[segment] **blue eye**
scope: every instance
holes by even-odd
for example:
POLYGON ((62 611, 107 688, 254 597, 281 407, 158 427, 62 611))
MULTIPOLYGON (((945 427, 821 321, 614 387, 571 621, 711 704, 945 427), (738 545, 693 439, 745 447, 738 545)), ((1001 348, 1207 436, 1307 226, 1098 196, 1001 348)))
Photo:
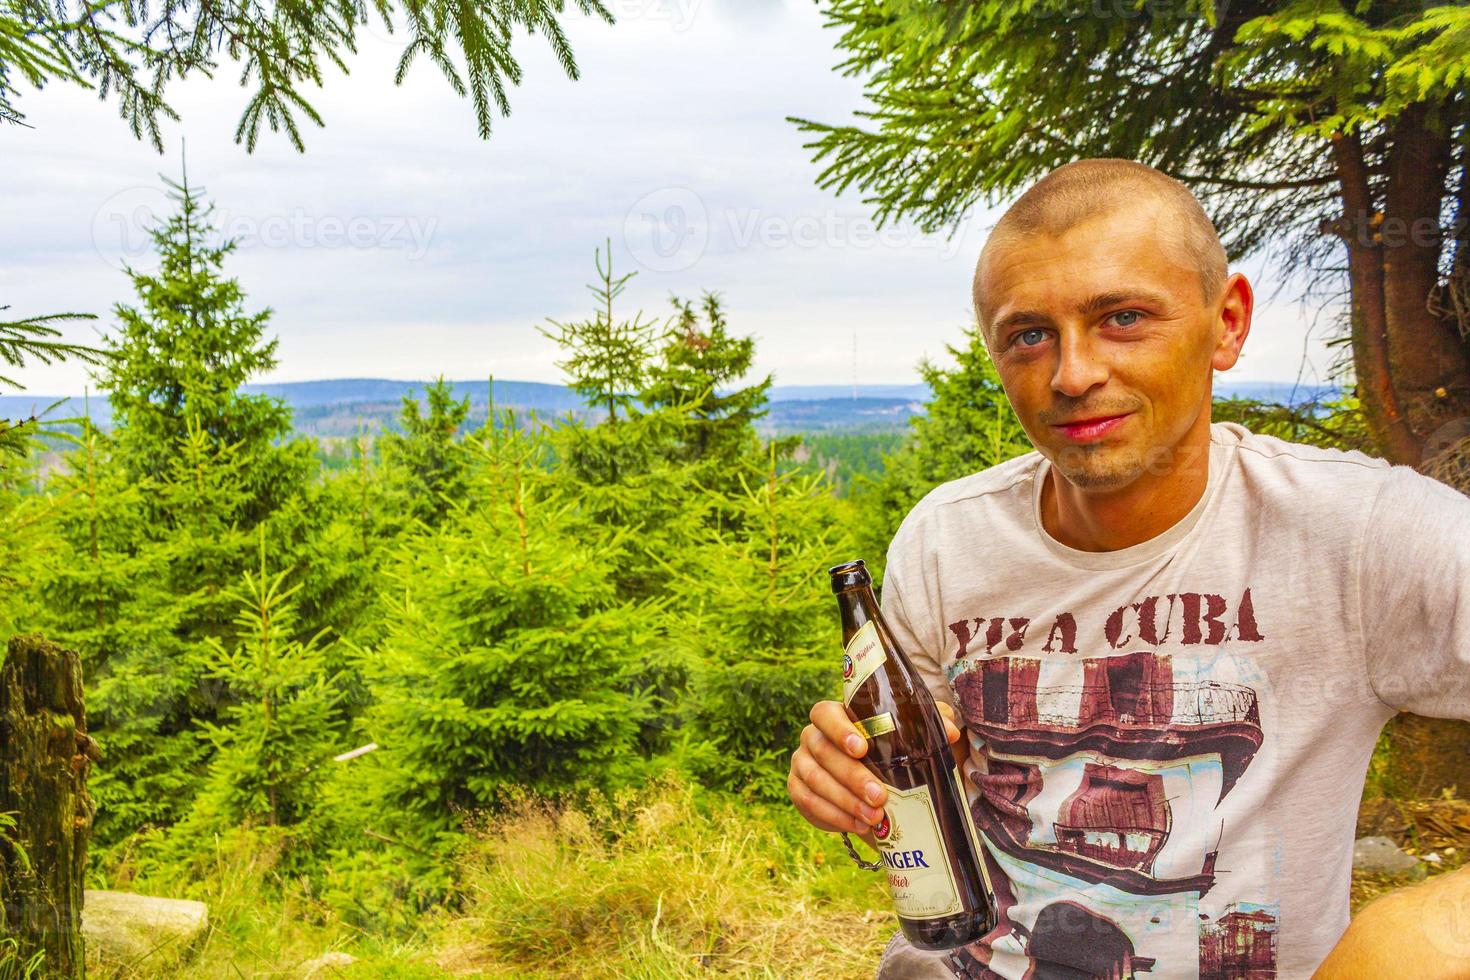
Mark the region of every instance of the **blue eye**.
POLYGON ((1125 310, 1114 314, 1110 317, 1117 325, 1126 327, 1132 325, 1138 321, 1141 315, 1138 311, 1130 310, 1125 310), (1128 318, 1125 322, 1124 318, 1128 318))
POLYGON ((1044 331, 1038 328, 1031 328, 1017 335, 1017 340, 1021 342, 1024 346, 1034 346, 1042 342, 1045 336, 1044 331), (1028 342, 1025 338, 1034 336, 1036 340, 1028 342))

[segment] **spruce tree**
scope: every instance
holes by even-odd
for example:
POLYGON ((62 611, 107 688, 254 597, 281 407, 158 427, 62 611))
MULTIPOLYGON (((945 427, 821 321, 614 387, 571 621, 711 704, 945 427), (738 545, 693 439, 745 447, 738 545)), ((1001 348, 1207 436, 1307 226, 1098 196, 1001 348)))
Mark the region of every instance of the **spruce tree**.
MULTIPOLYGON (((223 265, 235 244, 216 240, 208 206, 186 181, 170 185, 178 210, 152 232, 160 265, 155 274, 129 269, 138 305, 120 304, 99 380, 112 399, 115 427, 108 437, 87 428, 81 448, 69 459, 69 485, 57 498, 61 547, 47 574, 45 619, 50 630, 79 648, 92 690, 89 701, 104 756, 96 771, 98 841, 106 847, 141 827, 171 823, 186 813, 212 751, 197 725, 214 721, 232 696, 225 681, 207 676, 206 645, 227 638, 235 609, 231 591, 254 562, 252 543, 262 524, 281 521, 288 562, 319 571, 320 534, 332 515, 310 507, 311 445, 290 438, 290 412, 278 401, 239 393, 241 384, 274 365, 275 341, 265 334, 270 311, 248 312, 240 283, 224 276, 223 265)), ((303 633, 319 630, 321 609, 303 610, 303 633)))
POLYGON ((742 480, 742 491, 736 500, 740 518, 731 529, 707 529, 682 562, 670 568, 676 590, 684 599, 676 630, 691 643, 698 661, 691 704, 693 738, 691 764, 704 779, 754 798, 783 799, 786 773, 782 762, 796 742, 813 702, 832 695, 840 678, 840 628, 825 569, 856 556, 848 522, 823 473, 798 470, 779 472, 775 447, 768 447, 766 471, 759 482, 742 480))
POLYGON ((229 594, 238 604, 230 643, 211 639, 203 656, 204 676, 222 682, 231 699, 216 722, 202 721, 203 734, 214 750, 209 772, 183 837, 227 829, 243 822, 287 827, 304 821, 314 804, 322 766, 334 752, 342 695, 329 673, 324 630, 300 641, 293 598, 301 586, 286 584, 291 569, 271 572, 264 527, 258 530, 259 569, 246 573, 239 588, 229 594))
POLYGON ((594 261, 599 279, 586 287, 594 298, 594 314, 587 320, 564 322, 549 319, 550 328, 538 327, 539 332, 558 343, 567 356, 557 364, 567 375, 570 387, 580 395, 592 409, 603 412, 605 421, 613 425, 631 415, 640 389, 647 379, 654 350, 657 345, 660 325, 645 319, 640 310, 631 320, 618 319, 615 310, 616 304, 637 272, 614 276, 610 239, 605 264, 601 249, 595 250, 594 261))
POLYGON ((700 524, 705 499, 698 491, 697 474, 673 452, 689 421, 689 405, 640 406, 640 393, 650 379, 658 349, 660 327, 637 311, 630 320, 622 318, 616 304, 636 273, 614 276, 610 252, 605 263, 600 249, 594 256, 599 279, 587 287, 596 299, 593 315, 587 320, 566 323, 551 321, 555 329, 541 331, 562 345, 565 356, 559 364, 567 374, 569 385, 585 398, 593 417, 568 415, 555 428, 552 438, 558 476, 581 501, 584 512, 602 528, 634 530, 637 546, 617 551, 610 557, 610 571, 622 596, 633 599, 660 594, 666 577, 649 555, 675 555, 692 528, 700 524))
POLYGON ((379 441, 387 477, 400 519, 437 525, 454 502, 462 498, 466 490, 466 457, 460 433, 470 413, 470 399, 455 399, 453 387, 441 377, 425 389, 427 415, 413 392, 403 398, 399 421, 401 432, 384 434, 379 441))
POLYGON ((132 629, 145 625, 150 634, 161 622, 176 618, 164 614, 157 585, 168 577, 168 562, 164 548, 149 545, 150 531, 144 499, 158 488, 152 480, 135 481, 120 466, 112 465, 109 440, 88 417, 83 419, 75 447, 48 483, 55 551, 49 556, 43 587, 50 608, 63 614, 51 620, 64 631, 66 645, 90 651, 87 666, 96 673, 105 670, 109 661, 141 640, 132 629))
MULTIPOLYGON (((767 414, 767 395, 773 381, 771 375, 743 387, 733 387, 751 372, 755 350, 755 338, 731 336, 722 302, 717 293, 705 292, 697 309, 693 302, 673 296, 675 313, 640 395, 646 407, 688 408, 668 450, 675 460, 698 465, 703 485, 734 489, 736 467, 762 451, 753 424, 767 414)), ((778 450, 784 456, 798 440, 783 440, 778 450)))
POLYGON ((611 786, 627 777, 649 698, 636 684, 640 653, 656 641, 660 622, 654 603, 622 603, 608 570, 632 535, 602 533, 584 517, 576 495, 549 473, 546 433, 509 424, 469 442, 469 492, 448 511, 442 524, 405 537, 387 568, 379 613, 386 632, 380 645, 362 654, 359 665, 376 698, 361 725, 363 735, 383 748, 358 762, 380 794, 375 831, 397 823, 394 835, 423 849, 457 826, 464 810, 492 805, 512 785, 550 793, 578 786, 611 786))
POLYGON ((0 452, 0 642, 15 633, 34 630, 37 605, 43 601, 37 582, 38 568, 55 548, 49 530, 52 501, 28 491, 36 469, 32 436, 27 430, 12 431, 13 448, 0 452))
POLYGON ((212 207, 185 177, 179 182, 163 179, 177 208, 161 225, 150 230, 159 264, 156 274, 127 268, 139 305, 116 304, 117 329, 105 339, 109 358, 98 379, 111 403, 120 459, 135 477, 158 476, 167 466, 166 449, 185 439, 190 425, 197 425, 215 444, 235 446, 252 460, 245 471, 250 491, 240 518, 252 528, 300 486, 310 468, 310 447, 303 441, 290 441, 291 413, 280 399, 240 393, 240 386, 276 366, 277 340, 267 334, 271 310, 248 311, 242 285, 224 274, 224 263, 239 243, 216 236, 212 207))
POLYGON ((862 487, 853 499, 863 519, 859 540, 869 555, 882 556, 903 517, 925 494, 939 484, 979 471, 1031 450, 1029 440, 1015 416, 981 336, 973 326, 965 332, 966 344, 946 347, 955 364, 948 368, 925 359, 918 368, 932 394, 924 414, 910 419, 910 434, 898 452, 885 457, 883 475, 876 481, 859 480, 862 487))
POLYGON ((138 481, 115 459, 116 447, 89 427, 68 461, 70 472, 53 486, 57 546, 40 581, 46 606, 39 617, 47 632, 81 651, 88 684, 88 707, 92 731, 104 751, 91 783, 97 809, 93 838, 106 849, 139 829, 169 825, 187 812, 208 755, 197 735, 194 719, 212 715, 221 692, 205 680, 199 661, 203 638, 223 626, 226 576, 245 540, 228 516, 244 496, 240 460, 212 442, 200 427, 190 426, 184 440, 168 450, 166 471, 138 481), (178 517, 170 534, 159 534, 158 514, 178 517))

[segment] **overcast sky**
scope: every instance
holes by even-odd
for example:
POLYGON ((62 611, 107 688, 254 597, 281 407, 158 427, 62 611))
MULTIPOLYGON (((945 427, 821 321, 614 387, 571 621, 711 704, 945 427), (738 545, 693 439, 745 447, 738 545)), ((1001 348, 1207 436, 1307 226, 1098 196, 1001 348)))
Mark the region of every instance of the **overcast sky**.
MULTIPOLYGON (((122 263, 152 268, 144 226, 168 208, 159 174, 178 176, 183 138, 191 183, 205 187, 227 232, 243 239, 227 270, 241 280, 253 308, 272 307, 281 364, 265 381, 368 377, 561 381, 554 347, 534 326, 587 314, 594 248, 611 238, 615 272, 637 270, 622 311, 667 315, 669 294, 723 293, 734 331, 758 337, 758 368, 788 385, 912 382, 920 357, 941 358, 969 321, 969 274, 996 211, 980 208, 951 236, 925 236, 903 226, 878 232, 856 193, 836 196, 815 186, 818 171, 788 115, 842 122, 862 105, 860 84, 836 74, 835 38, 810 0, 612 0, 617 26, 576 18, 568 25, 583 78, 567 80, 537 37, 517 41, 525 78, 489 142, 477 138, 473 113, 427 62, 419 62, 401 88, 391 84, 399 43, 379 30, 366 40, 348 78, 333 71, 315 100, 327 127, 307 130, 304 156, 267 130, 253 155, 232 141, 245 94, 228 68, 172 93, 183 122, 168 126, 165 156, 134 139, 111 103, 62 85, 24 96, 21 105, 34 129, 0 129, 0 186, 4 187, 4 234, 0 236, 0 302, 22 316, 67 310, 98 313, 102 319, 67 331, 80 342, 111 326, 111 305, 132 298, 122 263)), ((1320 378, 1329 358, 1307 329, 1313 316, 1288 292, 1260 309, 1236 379, 1294 380, 1307 354, 1306 381, 1320 378)), ((18 376, 32 394, 75 394, 88 384, 85 368, 28 366, 18 376)), ((1271 269, 1246 263, 1262 295, 1275 285, 1271 269)))

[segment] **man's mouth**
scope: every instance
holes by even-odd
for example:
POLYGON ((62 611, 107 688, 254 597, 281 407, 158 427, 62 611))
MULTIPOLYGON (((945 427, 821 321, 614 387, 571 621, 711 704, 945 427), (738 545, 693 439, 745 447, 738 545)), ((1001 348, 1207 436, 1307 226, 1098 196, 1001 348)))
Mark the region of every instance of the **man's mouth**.
POLYGON ((1093 441, 1115 430, 1128 418, 1131 412, 1117 415, 1092 417, 1053 425, 1053 428, 1072 441, 1081 442, 1093 441))

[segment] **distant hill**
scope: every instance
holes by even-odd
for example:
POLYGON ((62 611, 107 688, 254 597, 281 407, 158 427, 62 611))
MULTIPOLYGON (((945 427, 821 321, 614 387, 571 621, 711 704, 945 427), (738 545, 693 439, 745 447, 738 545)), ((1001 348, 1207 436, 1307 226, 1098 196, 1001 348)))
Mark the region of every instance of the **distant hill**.
MULTIPOLYGON (((835 431, 903 431, 911 417, 921 413, 931 393, 922 383, 901 385, 775 385, 770 392, 770 411, 760 426, 766 432, 835 431)), ((423 391, 426 382, 373 379, 338 379, 249 385, 242 390, 282 399, 292 408, 298 430, 309 435, 329 437, 351 436, 360 430, 394 429, 404 396, 423 391)), ((495 380, 493 389, 496 406, 548 418, 587 411, 579 397, 565 386, 545 383, 495 380)), ((1311 385, 1294 386, 1291 382, 1238 382, 1217 384, 1217 397, 1239 396, 1265 400, 1297 403, 1332 392, 1331 386, 1311 385)), ((48 415, 52 420, 82 415, 83 399, 37 395, 0 396, 0 418, 24 417, 61 401, 48 415)), ((471 425, 484 420, 490 394, 488 380, 451 382, 458 397, 471 399, 471 425)), ((90 398, 91 417, 101 426, 110 422, 110 407, 105 398, 90 398)))

